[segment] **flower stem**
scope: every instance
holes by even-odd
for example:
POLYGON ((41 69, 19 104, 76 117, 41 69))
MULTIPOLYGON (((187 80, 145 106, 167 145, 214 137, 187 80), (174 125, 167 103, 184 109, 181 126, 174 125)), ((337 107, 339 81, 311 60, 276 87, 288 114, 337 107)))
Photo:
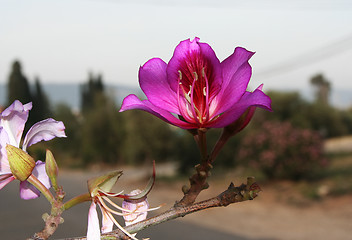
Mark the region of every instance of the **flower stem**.
POLYGON ((202 160, 202 162, 205 162, 208 156, 207 149, 206 133, 206 129, 203 129, 201 128, 197 130, 198 134, 194 136, 197 143, 201 154, 202 160))
POLYGON ((28 177, 27 181, 30 183, 40 191, 46 198, 50 203, 51 204, 53 204, 55 201, 55 199, 51 192, 39 181, 37 177, 36 177, 32 174, 28 177))
POLYGON ((92 200, 90 195, 89 193, 85 193, 75 197, 68 201, 62 206, 62 210, 66 210, 76 205, 87 201, 91 201, 92 200))

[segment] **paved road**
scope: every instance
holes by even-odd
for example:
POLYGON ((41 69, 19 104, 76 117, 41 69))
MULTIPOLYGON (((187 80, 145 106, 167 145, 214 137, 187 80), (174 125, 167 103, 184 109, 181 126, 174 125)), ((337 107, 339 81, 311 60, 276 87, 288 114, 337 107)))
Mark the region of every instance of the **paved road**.
MULTIPOLYGON (((19 198, 18 187, 18 180, 11 183, 0 191, 0 240, 22 240, 31 235, 35 232, 40 231, 43 226, 43 222, 40 217, 44 212, 49 210, 50 207, 45 198, 41 197, 39 199, 26 201, 19 198)), ((145 237, 149 237, 153 240, 171 240, 190 239, 195 240, 199 239, 206 240, 249 240, 248 238, 231 235, 192 225, 181 220, 175 220, 160 225, 149 228, 141 232, 136 236, 140 238, 145 237)), ((54 239, 86 235, 87 216, 89 204, 87 203, 75 207, 64 213, 63 216, 65 223, 59 227, 53 238, 54 239)), ((76 178, 71 178, 67 179, 62 179, 61 183, 67 193, 66 197, 69 199, 72 197, 72 193, 82 193, 86 191, 86 187, 83 181, 76 181, 76 178)))

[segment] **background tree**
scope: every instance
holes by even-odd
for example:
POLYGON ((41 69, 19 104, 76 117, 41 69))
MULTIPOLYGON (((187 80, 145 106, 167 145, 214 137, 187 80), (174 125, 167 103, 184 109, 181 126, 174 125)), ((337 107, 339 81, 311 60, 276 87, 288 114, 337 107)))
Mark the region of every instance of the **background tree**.
POLYGON ((39 78, 40 77, 36 77, 35 80, 34 91, 32 95, 33 97, 32 96, 33 107, 31 111, 31 116, 32 122, 37 122, 52 116, 51 115, 50 104, 49 100, 47 96, 42 88, 39 78))
POLYGON ((331 85, 329 81, 321 74, 317 74, 311 78, 310 82, 315 90, 315 100, 318 104, 319 103, 327 105, 329 104, 329 97, 331 89, 331 85))
POLYGON ((95 76, 92 72, 90 72, 88 78, 88 82, 86 83, 81 86, 81 111, 84 112, 88 111, 90 109, 94 106, 96 98, 100 98, 99 95, 104 95, 104 87, 101 73, 95 76))
POLYGON ((20 101, 24 104, 32 101, 32 96, 31 96, 29 84, 26 77, 23 75, 20 62, 17 59, 12 65, 11 73, 10 73, 8 81, 8 92, 7 90, 8 98, 8 105, 10 105, 13 101, 17 100, 16 99, 20 101))

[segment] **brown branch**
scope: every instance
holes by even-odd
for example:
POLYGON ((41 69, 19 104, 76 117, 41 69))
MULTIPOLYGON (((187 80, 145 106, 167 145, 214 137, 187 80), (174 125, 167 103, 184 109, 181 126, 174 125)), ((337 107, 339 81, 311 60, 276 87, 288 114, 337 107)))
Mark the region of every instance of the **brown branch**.
POLYGON ((44 213, 42 217, 45 223, 44 229, 40 232, 36 233, 31 237, 26 239, 29 240, 45 240, 47 239, 54 234, 60 224, 64 221, 61 215, 64 210, 62 209, 62 205, 63 205, 62 201, 65 195, 64 191, 63 191, 62 187, 59 187, 56 193, 56 198, 54 202, 52 204, 51 214, 44 213))
POLYGON ((195 166, 196 172, 194 175, 189 178, 190 183, 190 187, 186 186, 187 185, 183 186, 182 190, 184 194, 183 198, 178 202, 176 202, 175 207, 180 207, 192 205, 196 200, 201 191, 207 189, 209 186, 207 179, 210 174, 210 170, 212 169, 212 165, 206 162, 201 163, 203 164, 197 164, 199 165, 195 166))
MULTIPOLYGON (((175 206, 167 211, 156 216, 137 223, 132 225, 126 226, 124 229, 132 234, 140 231, 149 227, 171 220, 181 217, 183 217, 189 214, 209 208, 218 207, 224 207, 230 204, 236 203, 248 200, 253 200, 261 190, 259 186, 255 182, 254 177, 247 178, 247 185, 243 184, 236 188, 232 182, 226 191, 223 192, 216 197, 186 206, 175 206)), ((117 229, 109 233, 102 235, 102 239, 129 239, 123 232, 117 229)), ((68 238, 65 240, 85 240, 87 237, 80 237, 78 238, 68 238)))

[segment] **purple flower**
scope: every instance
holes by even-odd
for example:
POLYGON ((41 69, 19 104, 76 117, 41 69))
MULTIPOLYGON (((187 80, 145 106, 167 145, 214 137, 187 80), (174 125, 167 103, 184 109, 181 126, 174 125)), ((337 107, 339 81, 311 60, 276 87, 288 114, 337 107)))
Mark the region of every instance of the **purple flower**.
MULTIPOLYGON (((15 177, 11 171, 8 159, 6 149, 5 150, 7 144, 19 147, 26 122, 28 118, 29 111, 32 107, 31 103, 23 105, 20 101, 16 100, 6 109, 0 114, 0 190, 2 188, 15 179, 15 177)), ((25 152, 28 147, 40 141, 47 141, 57 137, 66 137, 64 130, 65 128, 62 122, 56 121, 53 119, 46 119, 35 124, 30 128, 23 140, 22 148, 25 152)), ((20 195, 22 199, 31 199, 39 197, 39 191, 26 181, 22 181, 20 184, 20 195)), ((50 181, 45 171, 45 165, 42 161, 37 161, 32 173, 34 175, 42 182, 45 187, 50 188, 50 181)))
POLYGON ((186 129, 209 128, 222 128, 236 121, 250 107, 260 107, 271 111, 271 99, 258 88, 253 92, 246 91, 251 75, 251 67, 248 62, 254 53, 250 52, 243 48, 237 47, 232 55, 220 63, 212 49, 208 44, 199 42, 199 38, 195 38, 193 41, 187 40, 183 41, 177 46, 171 59, 168 64, 159 58, 154 58, 150 60, 141 67, 139 71, 139 81, 142 89, 148 99, 142 101, 135 95, 130 95, 125 98, 120 111, 134 109, 138 109, 146 111, 173 125, 186 129))

